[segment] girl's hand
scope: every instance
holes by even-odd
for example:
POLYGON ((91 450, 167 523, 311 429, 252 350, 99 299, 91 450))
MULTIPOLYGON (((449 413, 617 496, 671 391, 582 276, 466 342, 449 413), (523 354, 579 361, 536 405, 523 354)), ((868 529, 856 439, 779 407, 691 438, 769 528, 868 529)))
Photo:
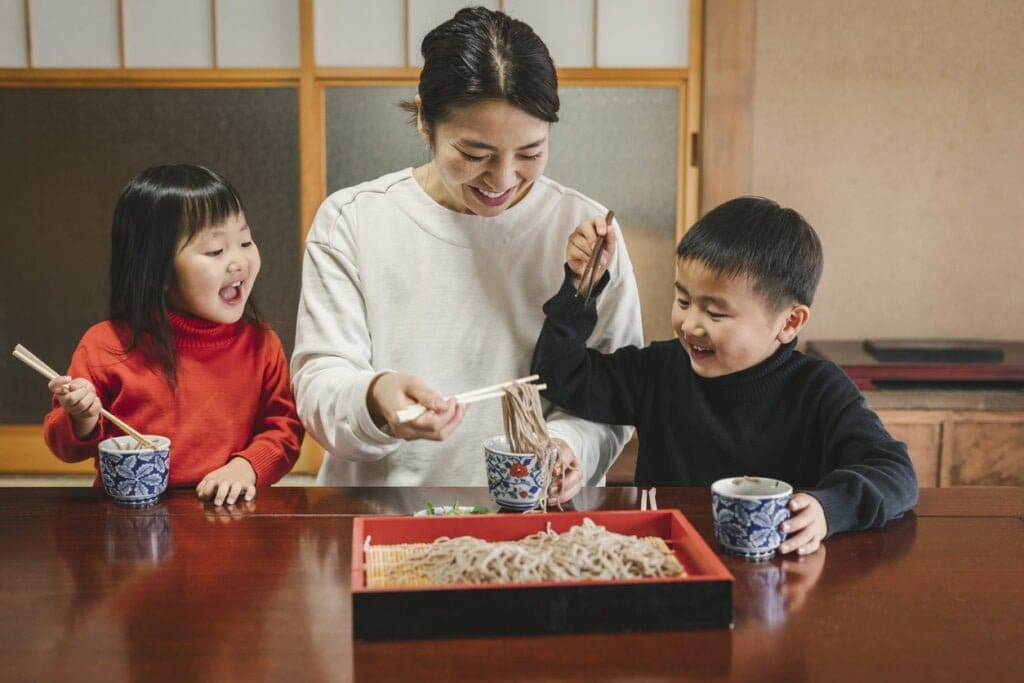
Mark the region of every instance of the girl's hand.
POLYGON ((445 399, 416 376, 398 373, 383 373, 372 380, 367 393, 367 407, 371 417, 378 427, 396 437, 410 440, 423 439, 442 441, 452 434, 461 422, 465 413, 465 406, 458 404, 454 398, 445 399), (428 410, 415 419, 403 423, 398 421, 397 411, 418 404, 425 406, 428 410))
POLYGON ((569 237, 566 249, 566 261, 574 275, 574 284, 579 291, 582 278, 593 253, 598 237, 605 237, 601 255, 596 263, 591 281, 595 284, 603 275, 607 269, 615 250, 616 233, 610 225, 606 223, 603 215, 592 220, 582 222, 569 237))
POLYGON ((205 501, 213 500, 214 504, 219 506, 223 504, 233 505, 244 491, 244 501, 252 501, 256 495, 256 474, 250 463, 244 458, 240 456, 234 456, 225 465, 210 472, 200 481, 196 488, 198 498, 205 501))
POLYGON ((789 520, 782 523, 781 530, 787 534, 786 541, 778 548, 781 555, 796 551, 798 555, 807 555, 818 550, 827 534, 827 524, 822 506, 817 499, 807 493, 796 493, 792 498, 789 504, 792 515, 789 520))
POLYGON ((579 492, 582 486, 582 472, 578 457, 568 444, 562 439, 554 438, 553 441, 559 446, 559 460, 554 469, 553 480, 549 489, 549 496, 548 505, 558 505, 569 501, 579 492))
POLYGON ((49 389, 55 396, 59 403, 72 419, 73 430, 77 438, 84 440, 91 435, 97 426, 101 408, 101 403, 91 382, 83 378, 73 378, 66 376, 59 376, 51 380, 48 385, 49 389))

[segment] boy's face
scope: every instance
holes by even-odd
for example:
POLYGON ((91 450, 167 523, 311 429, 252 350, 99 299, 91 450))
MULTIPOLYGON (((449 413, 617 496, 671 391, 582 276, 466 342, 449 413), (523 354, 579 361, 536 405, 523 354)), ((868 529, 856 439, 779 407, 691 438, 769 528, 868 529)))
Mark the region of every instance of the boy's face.
POLYGON ((676 299, 672 312, 673 329, 690 358, 692 368, 697 375, 707 378, 723 376, 753 367, 773 354, 781 344, 792 340, 809 315, 808 307, 798 304, 776 312, 772 311, 763 296, 755 292, 748 278, 718 276, 707 269, 700 261, 680 259, 677 263, 676 299))

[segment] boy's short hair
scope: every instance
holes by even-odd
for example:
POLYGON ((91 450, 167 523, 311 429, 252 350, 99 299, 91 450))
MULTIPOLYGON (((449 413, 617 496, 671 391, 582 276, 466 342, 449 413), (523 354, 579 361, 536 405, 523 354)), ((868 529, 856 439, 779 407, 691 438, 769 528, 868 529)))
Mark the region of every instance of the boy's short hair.
POLYGON ((755 291, 764 296, 769 306, 777 311, 795 302, 810 306, 823 269, 823 255, 820 240, 812 227, 796 210, 781 207, 777 202, 761 197, 741 197, 726 202, 708 212, 687 231, 679 243, 676 252, 678 259, 696 260, 720 277, 748 276, 755 291))

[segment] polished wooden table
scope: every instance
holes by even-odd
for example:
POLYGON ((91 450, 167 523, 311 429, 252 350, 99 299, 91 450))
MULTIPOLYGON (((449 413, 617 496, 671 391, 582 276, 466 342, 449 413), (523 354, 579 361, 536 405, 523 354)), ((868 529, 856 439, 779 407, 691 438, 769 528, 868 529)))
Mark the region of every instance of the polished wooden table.
MULTIPOLYGON (((361 489, 277 487, 262 491, 254 503, 231 510, 201 504, 187 491, 170 492, 156 507, 136 511, 119 508, 94 489, 0 487, 0 679, 7 681, 422 681, 635 681, 998 681, 1019 680, 1019 652, 1024 643, 1024 488, 925 489, 916 510, 881 530, 836 536, 819 552, 803 559, 752 563, 725 556, 724 561, 735 577, 734 628, 702 631, 435 640, 366 643, 353 641, 349 576, 353 516, 410 513, 429 502, 489 504, 486 489, 361 489)), ((680 508, 714 548, 707 489, 662 489, 658 491, 659 506, 680 508)), ((576 509, 637 508, 637 488, 585 489, 574 502, 576 509)))

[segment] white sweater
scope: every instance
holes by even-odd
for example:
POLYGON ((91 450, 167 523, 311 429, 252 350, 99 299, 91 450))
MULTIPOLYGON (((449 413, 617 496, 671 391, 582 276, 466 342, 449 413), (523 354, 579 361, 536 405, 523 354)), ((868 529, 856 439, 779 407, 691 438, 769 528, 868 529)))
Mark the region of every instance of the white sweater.
MULTIPOLYGON (((471 405, 456 432, 444 441, 405 441, 385 434, 372 423, 365 401, 371 378, 386 370, 415 374, 445 396, 527 375, 535 343, 543 322, 542 305, 562 284, 566 239, 580 222, 607 213, 603 206, 542 176, 520 202, 494 218, 457 213, 436 204, 406 169, 329 195, 318 211, 307 239, 291 372, 299 415, 307 430, 327 451, 317 480, 320 484, 359 486, 485 486, 483 440, 503 432, 500 399, 471 405)), ((611 268, 611 282, 599 302, 599 324, 589 342, 605 352, 628 344, 642 345, 639 299, 632 266, 621 238, 611 268)), ((580 457, 586 485, 599 485, 632 429, 595 424, 548 407, 546 413, 550 435, 565 439, 580 457)))

